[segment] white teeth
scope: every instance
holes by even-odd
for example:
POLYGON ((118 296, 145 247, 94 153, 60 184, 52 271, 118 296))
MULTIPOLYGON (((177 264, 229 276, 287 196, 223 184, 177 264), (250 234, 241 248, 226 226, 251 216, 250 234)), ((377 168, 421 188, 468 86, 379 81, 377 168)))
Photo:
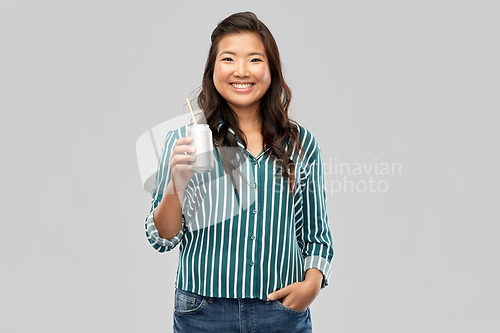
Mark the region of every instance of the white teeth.
POLYGON ((234 83, 230 85, 235 86, 233 87, 241 89, 244 88, 248 88, 252 86, 253 85, 252 83, 248 84, 238 84, 234 83))

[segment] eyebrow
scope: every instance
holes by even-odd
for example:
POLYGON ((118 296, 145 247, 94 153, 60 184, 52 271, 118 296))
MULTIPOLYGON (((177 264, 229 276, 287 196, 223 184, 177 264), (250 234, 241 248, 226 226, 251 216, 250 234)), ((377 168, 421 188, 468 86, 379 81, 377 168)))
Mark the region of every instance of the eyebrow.
MULTIPOLYGON (((219 54, 219 56, 220 56, 224 54, 237 55, 233 52, 228 51, 224 51, 219 54)), ((258 52, 254 52, 249 54, 248 55, 248 56, 259 55, 263 57, 265 56, 262 53, 258 52)))

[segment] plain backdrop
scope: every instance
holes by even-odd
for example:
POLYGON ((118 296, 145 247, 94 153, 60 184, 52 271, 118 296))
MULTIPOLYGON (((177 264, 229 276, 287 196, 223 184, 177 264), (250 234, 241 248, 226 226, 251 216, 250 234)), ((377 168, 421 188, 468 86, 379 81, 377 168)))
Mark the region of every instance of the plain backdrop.
POLYGON ((280 48, 285 76, 294 94, 290 115, 316 135, 324 157, 329 219, 335 247, 330 283, 310 306, 314 332, 500 332, 499 212, 499 137, 498 130, 500 59, 498 1, 198 1, 63 1, 1 0, 0 5, 1 215, 0 332, 171 332, 178 249, 160 255, 147 242, 143 224, 152 198, 142 189, 135 147, 136 140, 147 130, 186 111, 184 100, 200 86, 211 34, 217 23, 234 12, 252 10, 270 28, 280 48))

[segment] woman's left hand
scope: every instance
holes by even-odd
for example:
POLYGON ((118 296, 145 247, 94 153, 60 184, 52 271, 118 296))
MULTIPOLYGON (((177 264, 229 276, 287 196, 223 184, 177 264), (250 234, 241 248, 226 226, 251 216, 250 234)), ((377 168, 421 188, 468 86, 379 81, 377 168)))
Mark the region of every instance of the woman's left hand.
POLYGON ((295 310, 304 311, 310 306, 319 293, 321 288, 321 284, 318 285, 315 281, 309 280, 305 280, 301 282, 296 282, 276 291, 273 292, 267 296, 269 300, 275 300, 283 298, 282 304, 287 307, 295 310))

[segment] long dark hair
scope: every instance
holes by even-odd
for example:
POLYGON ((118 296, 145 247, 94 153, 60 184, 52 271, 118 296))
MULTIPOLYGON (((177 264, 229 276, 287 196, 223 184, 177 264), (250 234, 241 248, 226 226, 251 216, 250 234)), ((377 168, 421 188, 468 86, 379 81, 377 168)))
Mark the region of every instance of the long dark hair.
MULTIPOLYGON (((283 177, 289 178, 290 191, 295 187, 295 162, 291 159, 294 149, 302 159, 302 149, 299 139, 299 132, 295 122, 287 117, 291 98, 291 92, 284 80, 282 72, 279 51, 275 40, 268 28, 251 12, 242 12, 231 15, 219 23, 212 33, 211 38, 211 44, 204 72, 201 90, 197 102, 199 106, 204 112, 208 125, 212 131, 214 147, 238 147, 235 137, 228 133, 230 127, 242 142, 246 149, 247 145, 246 136, 240 130, 237 116, 217 90, 213 81, 214 68, 217 54, 218 43, 225 35, 243 32, 253 32, 260 36, 265 47, 271 75, 270 87, 260 101, 261 131, 265 145, 270 149, 265 153, 275 158, 283 177), (223 121, 222 127, 218 131, 219 119, 223 121)), ((220 154, 223 168, 230 178, 236 190, 237 189, 234 179, 234 171, 241 173, 234 162, 237 149, 218 149, 220 154)))

